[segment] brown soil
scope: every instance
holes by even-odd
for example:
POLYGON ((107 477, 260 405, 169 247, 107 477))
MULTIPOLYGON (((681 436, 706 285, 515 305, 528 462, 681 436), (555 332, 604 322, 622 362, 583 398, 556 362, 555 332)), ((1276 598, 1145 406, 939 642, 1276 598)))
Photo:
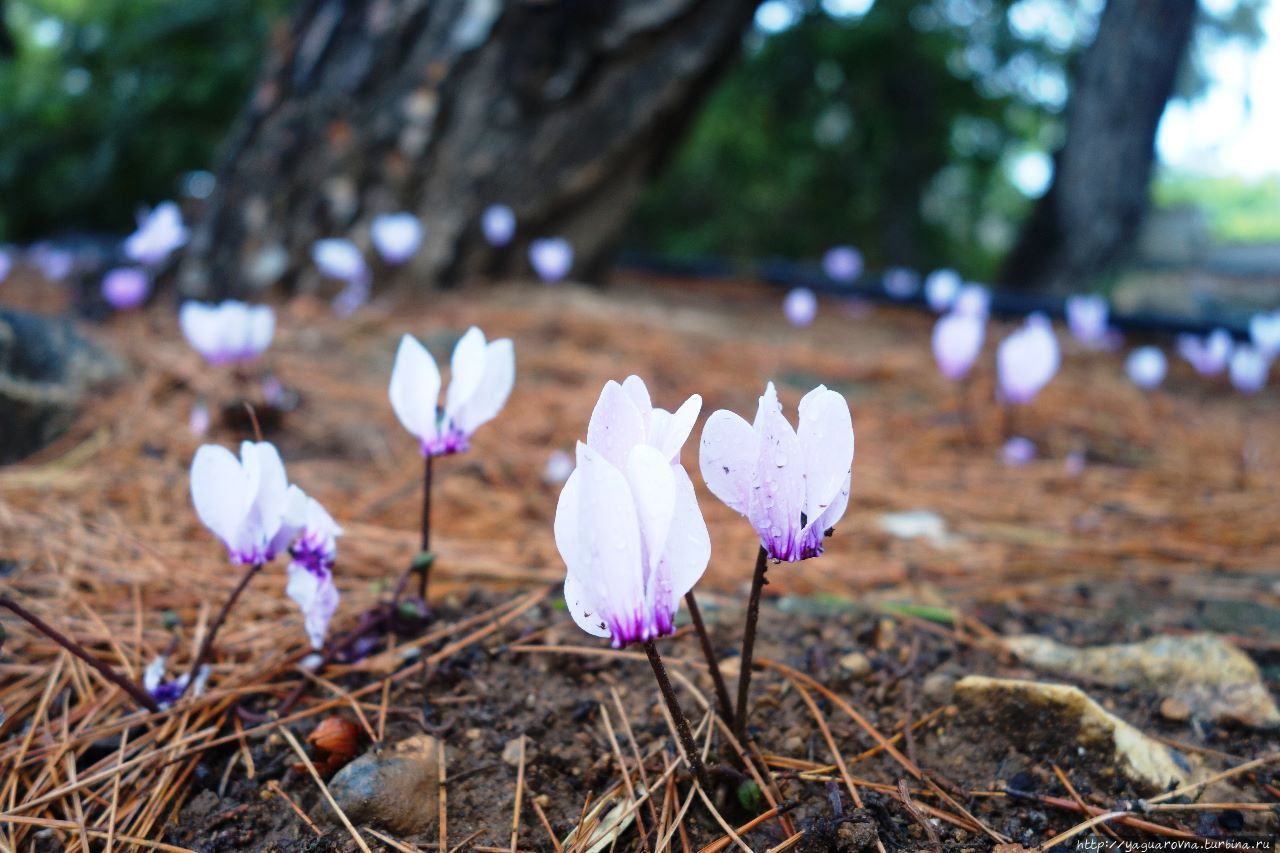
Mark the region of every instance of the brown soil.
MULTIPOLYGON (((604 380, 641 373, 662 406, 701 392, 704 415, 722 406, 749 414, 767 378, 776 379, 789 412, 805 390, 823 381, 850 398, 858 440, 852 507, 823 558, 773 570, 760 654, 807 674, 850 703, 887 737, 906 721, 928 720, 901 749, 957 801, 949 804, 885 753, 854 761, 876 742, 836 706, 813 694, 867 809, 857 811, 800 691, 775 669, 758 672, 754 726, 795 828, 812 828, 800 849, 859 849, 873 823, 886 850, 934 847, 896 790, 905 777, 914 802, 959 816, 961 804, 994 832, 1030 845, 1078 823, 1084 816, 1037 801, 990 795, 1002 784, 1072 801, 1052 769, 1055 762, 1086 802, 1106 809, 1134 794, 1106 762, 1062 742, 1027 755, 960 725, 945 709, 948 683, 964 673, 1030 674, 990 650, 989 635, 1029 630, 1083 643, 1204 629, 1230 634, 1261 663, 1273 689, 1280 669, 1280 601, 1273 574, 1280 561, 1280 422, 1274 390, 1246 400, 1176 364, 1164 390, 1143 396, 1122 378, 1120 355, 1066 351, 1064 371, 1015 425, 1039 444, 1042 459, 1018 470, 998 462, 1001 422, 991 400, 991 346, 968 394, 969 429, 956 390, 937 377, 927 348, 929 318, 915 312, 824 301, 817 325, 801 332, 781 324, 778 292, 747 283, 691 287, 687 283, 628 280, 602 292, 579 286, 473 288, 412 301, 392 295, 345 322, 308 297, 279 306, 279 332, 266 364, 301 400, 273 433, 293 479, 325 503, 345 528, 337 574, 344 598, 334 629, 343 632, 380 600, 416 549, 420 460, 386 404, 385 383, 398 335, 415 332, 441 357, 468 324, 516 340, 519 381, 507 411, 477 434, 472 451, 436 466, 434 633, 420 651, 436 656, 424 698, 414 660, 391 651, 327 673, 392 740, 438 726, 449 749, 448 843, 508 847, 517 772, 501 756, 512 737, 530 737, 519 848, 551 849, 531 802, 537 798, 560 838, 577 822, 588 793, 598 798, 622 779, 602 724, 605 712, 631 754, 609 687, 616 687, 652 779, 675 754, 644 659, 614 659, 556 608, 554 593, 500 627, 490 617, 455 625, 563 579, 550 531, 558 487, 541 479, 551 449, 572 450, 604 380), (898 538, 880 527, 883 514, 921 509, 946 520, 947 542, 898 538), (855 679, 839 660, 855 650, 871 658, 872 674, 855 679), (892 602, 910 602, 940 622, 883 614, 892 602), (580 645, 588 652, 515 651, 513 645, 580 645), (1068 473, 1063 459, 1083 452, 1084 473, 1068 473), (828 778, 843 792, 838 818, 828 778)), ((0 846, 97 849, 105 831, 200 849, 352 849, 344 828, 317 837, 266 784, 274 779, 305 810, 316 809, 320 794, 273 723, 240 722, 233 706, 268 712, 297 684, 306 642, 278 570, 263 573, 221 634, 211 691, 140 727, 127 702, 79 663, 7 616, 0 672, 0 846)), ((185 427, 194 400, 203 395, 214 408, 255 390, 203 365, 179 337, 171 311, 159 308, 112 320, 98 333, 136 364, 134 378, 90 407, 67 436, 29 461, 0 471, 0 585, 44 617, 133 675, 175 640, 174 667, 188 664, 200 630, 238 579, 187 501, 187 465, 201 440, 232 444, 247 433, 222 423, 204 440, 185 427)), ((737 645, 755 543, 749 526, 699 488, 715 551, 699 593, 726 655, 737 645)), ((1176 740, 1212 767, 1227 767, 1277 750, 1272 736, 1159 716, 1159 697, 1084 684, 1093 696, 1142 730, 1176 740)), ((328 713, 355 715, 344 696, 314 685, 289 724, 301 739, 328 713)), ((1149 815, 1150 821, 1206 835, 1236 826, 1236 815, 1211 811, 1149 815)), ((1232 780, 1241 803, 1280 803, 1271 765, 1232 780)), ((725 835, 698 804, 685 824, 691 850, 725 835)), ((941 822, 937 830, 949 850, 994 843, 985 832, 941 822)), ((696 643, 686 636, 662 647, 677 671, 698 675, 696 643)), ((768 821, 748 838, 758 850, 781 841, 779 820, 768 821)), ((48 291, 24 290, 11 278, 0 297, 46 304, 48 291)), ((726 789, 716 803, 732 825, 746 821, 726 789)), ((677 683, 690 717, 702 719, 701 706, 677 683)), ((1244 812, 1246 828, 1261 828, 1264 813, 1244 812)), ((643 849, 633 829, 618 848, 643 849)), ((688 779, 674 775, 682 803, 688 779)))

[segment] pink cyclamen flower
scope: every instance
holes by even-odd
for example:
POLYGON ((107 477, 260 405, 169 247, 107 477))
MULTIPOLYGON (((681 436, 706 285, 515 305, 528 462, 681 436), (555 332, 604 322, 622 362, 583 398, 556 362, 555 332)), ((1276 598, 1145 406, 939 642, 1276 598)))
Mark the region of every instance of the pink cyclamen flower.
POLYGON ((193 435, 200 436, 206 435, 210 427, 210 413, 207 403, 202 399, 198 399, 193 405, 189 417, 189 430, 193 435))
POLYGON ((624 467, 618 468, 603 454, 581 441, 577 446, 577 467, 568 479, 558 501, 554 527, 557 548, 566 564, 565 599, 574 621, 588 634, 610 638, 615 648, 672 634, 680 601, 704 573, 710 556, 710 540, 690 479, 681 466, 671 464, 664 452, 647 444, 634 444, 626 451, 624 467))
POLYGON ((1236 348, 1230 357, 1229 370, 1230 380, 1235 388, 1244 394, 1255 394, 1267 384, 1269 369, 1268 361, 1256 347, 1243 345, 1236 348))
POLYGON ((1196 371, 1203 376, 1215 376, 1222 373, 1227 367, 1235 343, 1227 330, 1218 328, 1203 338, 1190 334, 1180 335, 1177 339, 1177 348, 1180 355, 1193 366, 1196 371))
POLYGON ((753 425, 726 409, 711 414, 701 435, 700 471, 713 494, 752 523, 768 556, 779 561, 794 562, 822 554, 824 534, 838 522, 847 508, 851 486, 851 467, 854 454, 854 434, 849 407, 843 396, 820 385, 805 395, 799 406, 799 429, 795 430, 783 415, 774 385, 770 381, 761 399, 753 425))
POLYGON ((286 593, 299 607, 304 617, 304 626, 312 647, 318 650, 323 646, 329 623, 338 605, 340 596, 334 583, 332 571, 337 555, 336 538, 343 532, 322 505, 313 498, 307 497, 301 533, 290 549, 292 560, 287 569, 288 577, 286 593))
POLYGON ((271 443, 244 441, 238 458, 222 446, 206 444, 197 449, 191 468, 191 496, 198 518, 226 545, 232 562, 245 565, 268 562, 288 546, 300 529, 305 519, 306 497, 299 488, 288 483, 283 463, 276 448, 271 443))
POLYGON ((159 204, 147 214, 139 218, 138 229, 125 239, 124 248, 126 256, 132 260, 150 266, 162 264, 172 252, 186 244, 189 238, 189 231, 182 221, 181 211, 177 204, 171 201, 166 201, 159 204))
POLYGON ((1146 390, 1151 390, 1159 386, 1163 381, 1167 372, 1167 360, 1164 354, 1158 347, 1146 346, 1134 350, 1126 360, 1125 369, 1128 376, 1136 385, 1146 390))
POLYGON ((1002 459, 1005 464, 1012 467, 1019 467, 1029 463, 1035 459, 1037 452, 1034 443, 1026 437, 1016 436, 1008 439, 1002 447, 1002 459))
POLYGON ((1251 317, 1249 324, 1250 337, 1253 344, 1265 358, 1271 359, 1280 353, 1280 310, 1270 313, 1259 313, 1251 317))
POLYGON ((392 406, 402 425, 419 439, 423 456, 439 456, 465 451, 475 430, 496 416, 506 403, 514 384, 515 368, 513 344, 508 338, 487 342, 481 329, 472 326, 457 342, 451 360, 451 379, 443 409, 438 405, 441 377, 435 360, 422 344, 410 335, 404 335, 398 349, 390 378, 389 395, 392 406))
POLYGON ((76 256, 69 250, 60 248, 49 242, 40 242, 29 247, 27 254, 27 260, 34 265, 44 278, 50 281, 59 282, 64 280, 70 275, 76 264, 76 256))
POLYGON ((983 285, 975 283, 968 283, 960 287, 951 308, 954 313, 986 319, 990 313, 991 291, 983 285))
POLYGON ((122 267, 110 270, 105 275, 101 284, 101 291, 105 300, 113 309, 120 311, 135 308, 143 304, 150 292, 150 281, 145 271, 136 267, 122 267))
POLYGON ((496 247, 508 245, 514 236, 517 224, 515 215, 511 208, 502 204, 493 204, 483 212, 481 219, 481 228, 487 242, 496 247))
POLYGON ((404 263, 416 253, 422 243, 424 232, 422 224, 414 214, 407 212, 390 214, 381 214, 374 218, 371 227, 371 237, 375 248, 387 263, 395 265, 404 263))
POLYGON ((985 335, 985 317, 953 312, 941 317, 935 325, 932 338, 933 352, 939 368, 946 378, 955 381, 962 379, 971 369, 981 351, 985 335))
POLYGON ((11 251, 6 247, 0 247, 0 282, 5 281, 13 266, 13 257, 11 251))
POLYGON ((558 282, 565 278, 571 269, 574 258, 574 250, 572 244, 566 239, 559 237, 537 238, 529 244, 529 261, 534 270, 543 281, 550 283, 558 282))
POLYGON ((1070 296, 1065 303, 1065 311, 1069 329, 1077 341, 1089 347, 1100 348, 1105 344, 1108 332, 1109 305, 1105 297, 1093 294, 1070 296))
POLYGON ((572 473, 575 467, 574 457, 563 451, 556 449, 549 455, 543 472, 543 481, 549 484, 556 485, 564 483, 572 473))
POLYGON ((353 242, 345 238, 328 238, 315 241, 311 249, 312 260, 325 276, 348 282, 368 278, 368 269, 365 259, 353 242))
POLYGON ((807 288, 799 287, 789 291, 783 301, 783 309, 785 317, 791 325, 799 327, 806 327, 812 324, 816 317, 818 305, 816 296, 813 291, 807 288))
POLYGON ((180 326, 190 345, 212 365, 249 362, 260 356, 270 344, 275 331, 275 315, 269 306, 251 306, 235 300, 229 300, 217 305, 209 305, 196 302, 183 303, 179 316, 180 326))
POLYGON ((892 267, 885 271, 882 282, 885 293, 895 300, 906 300, 914 297, 920 288, 920 279, 918 274, 913 270, 903 267, 892 267))
POLYGON ((857 249, 851 246, 842 245, 831 248, 824 255, 822 263, 824 272, 829 279, 841 284, 851 284, 860 276, 863 269, 863 257, 857 249))
POLYGON ((1029 404, 1057 372, 1060 362, 1060 353, 1057 341, 1049 321, 1041 315, 1031 315, 1023 327, 1013 332, 1000 343, 997 352, 997 369, 1000 394, 1006 402, 1017 404, 1029 404))
POLYGON ((926 300, 932 310, 938 313, 946 312, 951 308, 957 297, 963 282, 959 274, 953 269, 944 268, 933 271, 925 278, 925 292, 926 300))

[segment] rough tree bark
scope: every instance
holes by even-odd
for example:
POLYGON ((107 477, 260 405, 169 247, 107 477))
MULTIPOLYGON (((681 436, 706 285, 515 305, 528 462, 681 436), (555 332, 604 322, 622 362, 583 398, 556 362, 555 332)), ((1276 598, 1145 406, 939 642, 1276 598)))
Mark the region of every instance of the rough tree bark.
POLYGON ((180 283, 188 294, 216 295, 283 282, 305 289, 315 282, 307 254, 314 239, 345 234, 367 249, 369 222, 378 213, 408 209, 418 214, 428 229, 423 247, 405 272, 416 282, 447 282, 473 274, 522 271, 528 238, 556 234, 571 238, 577 250, 576 274, 589 273, 608 252, 638 192, 691 117, 701 98, 736 52, 757 0, 303 0, 288 30, 273 45, 264 76, 226 147, 217 185, 183 262, 180 283), (479 213, 496 201, 513 207, 521 227, 516 242, 498 253, 487 247, 478 228, 479 213))
POLYGON ((1066 117, 1066 138, 1054 159, 1053 183, 1034 208, 1000 274, 1001 284, 1013 288, 1067 292, 1087 287, 1092 280, 1115 269, 1129 252, 1147 207, 1156 129, 1170 95, 1192 33, 1197 0, 1107 0, 1093 44, 1081 55, 1066 117))

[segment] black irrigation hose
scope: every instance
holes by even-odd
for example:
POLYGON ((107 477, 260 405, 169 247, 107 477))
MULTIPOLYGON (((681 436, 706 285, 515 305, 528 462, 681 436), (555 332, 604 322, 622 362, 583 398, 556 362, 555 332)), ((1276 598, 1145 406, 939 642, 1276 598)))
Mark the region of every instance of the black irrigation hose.
MULTIPOLYGON (((646 254, 623 254, 617 263, 620 268, 644 273, 714 280, 753 278, 781 288, 806 287, 819 294, 861 298, 869 301, 927 308, 923 292, 923 274, 919 293, 907 299, 896 299, 885 293, 882 274, 864 274, 854 283, 848 285, 832 282, 817 265, 773 259, 741 265, 718 259, 706 258, 685 260, 646 254)), ((1239 323, 1217 322, 1143 312, 1123 313, 1112 311, 1109 322, 1112 327, 1137 334, 1171 336, 1183 333, 1204 334, 1218 328, 1225 328, 1238 340, 1248 340, 1248 329, 1239 323)), ((1040 294, 992 290, 991 315, 1016 320, 1038 310, 1059 320, 1065 317, 1064 299, 1040 294)))

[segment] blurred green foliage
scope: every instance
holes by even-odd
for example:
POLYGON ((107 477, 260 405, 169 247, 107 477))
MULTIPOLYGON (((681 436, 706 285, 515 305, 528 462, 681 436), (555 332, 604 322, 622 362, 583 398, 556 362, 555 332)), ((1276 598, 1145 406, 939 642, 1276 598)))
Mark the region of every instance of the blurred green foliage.
POLYGON ((1236 176, 1205 176, 1177 173, 1163 173, 1156 179, 1153 192, 1155 203, 1162 207, 1194 206, 1200 209, 1206 217, 1211 235, 1217 240, 1237 243, 1280 242, 1280 176, 1251 180, 1236 176))
MULTIPOLYGON (((632 247, 682 256, 815 258, 834 243, 858 245, 872 269, 903 264, 923 271, 945 264, 979 280, 990 276, 1015 238, 1019 224, 1052 171, 1047 155, 1060 144, 1073 60, 1094 37, 1103 0, 776 0, 767 4, 786 25, 756 31, 742 59, 716 89, 666 171, 640 204, 632 235, 632 247)), ((1237 38, 1258 43, 1257 11, 1264 0, 1241 0, 1228 15, 1201 14, 1196 42, 1237 38)), ((1180 89, 1191 96, 1203 90, 1202 52, 1193 50, 1180 89)))
POLYGON ((270 23, 287 8, 287 0, 12 0, 4 5, 6 25, 15 42, 15 55, 0 62, 0 240, 28 240, 72 229, 128 230, 137 207, 176 195, 181 173, 213 166, 215 151, 246 99, 257 72, 270 23))
MULTIPOLYGON (((833 243, 851 243, 862 248, 872 268, 901 263, 921 269, 949 263, 971 277, 987 276, 1010 244, 1031 201, 1013 180, 1028 186, 1047 173, 1047 156, 1060 141, 1072 59, 1094 32, 1104 0, 767 0, 765 7, 788 18, 784 27, 756 28, 739 60, 714 91, 663 177, 642 202, 628 239, 631 247, 680 256, 815 257, 833 243)), ((0 61, 0 242, 32 240, 72 230, 127 231, 137 207, 177 195, 182 173, 214 166, 215 154, 250 92, 272 24, 289 11, 293 0, 0 0, 16 52, 0 61)), ((1259 0, 1240 0, 1226 12, 1201 15, 1198 44, 1239 37, 1257 44, 1259 0)), ((1252 204, 1240 188, 1209 183, 1162 189, 1162 198, 1184 199, 1199 186, 1215 201, 1252 204)), ((1252 212, 1236 211, 1222 234, 1270 233, 1252 212)), ((1188 95, 1203 90, 1202 51, 1193 50, 1181 88, 1188 95)))

